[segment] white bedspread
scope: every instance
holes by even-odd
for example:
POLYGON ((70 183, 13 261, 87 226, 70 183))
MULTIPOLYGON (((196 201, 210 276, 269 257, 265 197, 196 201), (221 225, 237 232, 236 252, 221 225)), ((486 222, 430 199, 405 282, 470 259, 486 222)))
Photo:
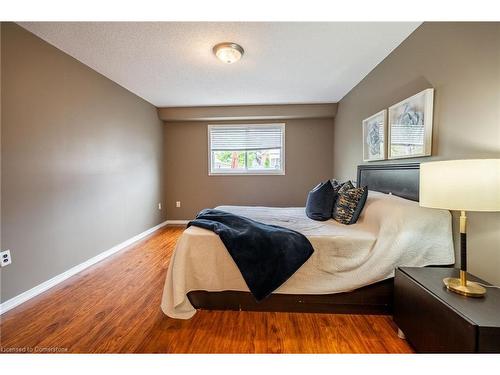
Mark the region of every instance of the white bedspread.
MULTIPOLYGON (((238 206, 221 206, 216 208, 266 223, 283 226, 300 232, 308 238, 315 251, 306 263, 274 293, 295 294, 324 294, 350 291, 392 277, 396 266, 448 265, 454 263, 454 256, 450 212, 443 210, 420 208, 418 203, 393 196, 370 191, 365 207, 357 223, 352 225, 343 225, 331 219, 322 223, 308 218, 303 207, 293 208, 248 207, 238 206)), ((164 313, 173 318, 190 319, 196 312, 186 296, 188 292, 194 290, 221 291, 225 290, 244 291, 249 290, 236 266, 219 237, 211 231, 192 226, 186 229, 177 244, 168 269, 161 306, 164 313)))

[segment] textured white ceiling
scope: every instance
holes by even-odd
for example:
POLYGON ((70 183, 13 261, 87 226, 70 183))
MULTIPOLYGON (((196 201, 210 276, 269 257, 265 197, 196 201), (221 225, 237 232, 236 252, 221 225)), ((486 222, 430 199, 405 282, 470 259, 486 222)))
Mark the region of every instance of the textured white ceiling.
POLYGON ((20 25, 107 77, 158 107, 177 106, 337 102, 421 24, 417 22, 391 23, 319 23, 267 22, 263 23, 145 22, 21 22, 20 25), (231 41, 241 44, 246 51, 241 61, 231 65, 223 64, 212 53, 212 46, 222 41, 231 41))

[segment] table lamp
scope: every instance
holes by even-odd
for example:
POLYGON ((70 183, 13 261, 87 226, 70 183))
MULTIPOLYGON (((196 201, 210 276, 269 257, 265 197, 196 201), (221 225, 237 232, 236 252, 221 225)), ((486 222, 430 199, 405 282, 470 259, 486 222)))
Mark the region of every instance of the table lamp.
POLYGON ((467 222, 466 211, 500 211, 500 159, 475 159, 471 160, 456 160, 429 162, 420 164, 420 206, 425 207, 460 211, 460 257, 461 261, 460 270, 460 278, 445 278, 443 281, 448 290, 470 297, 482 297, 486 292, 485 288, 478 284, 467 280, 467 251, 466 244, 467 222))

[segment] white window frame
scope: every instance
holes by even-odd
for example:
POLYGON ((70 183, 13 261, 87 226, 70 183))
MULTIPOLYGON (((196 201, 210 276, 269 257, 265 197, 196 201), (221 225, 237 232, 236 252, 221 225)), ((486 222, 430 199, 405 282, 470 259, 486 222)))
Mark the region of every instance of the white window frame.
POLYGON ((241 176, 264 175, 285 175, 285 127, 286 123, 281 122, 279 123, 241 123, 219 124, 209 124, 207 128, 208 150, 208 176, 241 176), (212 158, 211 141, 211 128, 221 128, 226 126, 229 127, 247 127, 270 126, 281 127, 281 140, 280 159, 281 169, 263 170, 235 170, 213 171, 212 166, 213 162, 212 158))

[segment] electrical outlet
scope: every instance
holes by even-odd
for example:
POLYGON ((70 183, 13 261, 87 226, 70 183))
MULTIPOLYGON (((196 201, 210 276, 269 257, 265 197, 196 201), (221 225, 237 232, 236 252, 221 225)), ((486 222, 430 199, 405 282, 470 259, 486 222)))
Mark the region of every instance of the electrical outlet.
POLYGON ((179 208, 181 207, 181 202, 180 201, 176 201, 176 207, 179 208))
POLYGON ((0 256, 1 266, 2 267, 6 266, 12 263, 12 259, 11 257, 10 250, 8 250, 0 252, 0 256))
POLYGON ((158 203, 158 210, 161 210, 162 208, 162 204, 160 203, 158 203))

